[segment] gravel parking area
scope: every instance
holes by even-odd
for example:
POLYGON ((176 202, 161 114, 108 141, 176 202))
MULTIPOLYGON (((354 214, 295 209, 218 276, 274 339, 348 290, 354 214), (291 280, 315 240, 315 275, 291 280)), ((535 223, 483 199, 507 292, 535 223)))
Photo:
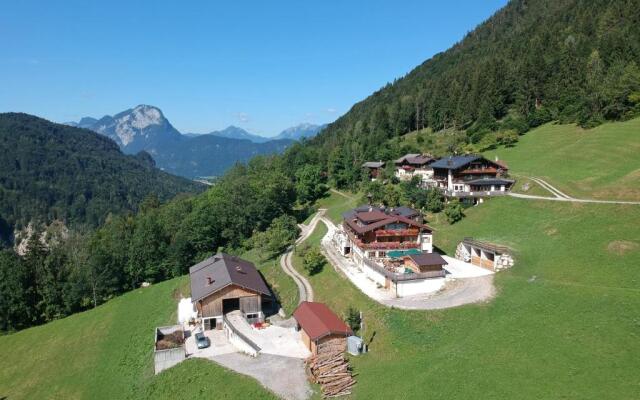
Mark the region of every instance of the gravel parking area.
POLYGON ((269 389, 283 399, 292 400, 305 400, 311 397, 312 390, 304 371, 304 363, 302 359, 261 353, 258 357, 254 358, 240 353, 234 353, 216 356, 211 359, 225 367, 235 371, 252 377, 256 379, 265 387, 269 389))

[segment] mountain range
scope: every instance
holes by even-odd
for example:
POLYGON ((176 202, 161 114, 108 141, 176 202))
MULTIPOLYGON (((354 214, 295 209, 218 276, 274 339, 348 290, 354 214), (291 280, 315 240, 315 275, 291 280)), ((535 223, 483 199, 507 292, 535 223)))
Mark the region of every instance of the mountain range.
POLYGON ((99 119, 86 116, 77 122, 66 122, 67 125, 91 130, 114 140, 125 153, 130 154, 146 151, 153 157, 158 167, 168 172, 190 178, 221 175, 227 169, 237 162, 245 162, 257 155, 266 154, 281 153, 296 140, 314 136, 326 125, 302 124, 285 130, 275 137, 269 138, 250 133, 243 129, 235 126, 230 126, 222 130, 203 134, 190 133, 182 134, 169 122, 159 108, 148 105, 139 105, 112 116, 107 115, 99 119))

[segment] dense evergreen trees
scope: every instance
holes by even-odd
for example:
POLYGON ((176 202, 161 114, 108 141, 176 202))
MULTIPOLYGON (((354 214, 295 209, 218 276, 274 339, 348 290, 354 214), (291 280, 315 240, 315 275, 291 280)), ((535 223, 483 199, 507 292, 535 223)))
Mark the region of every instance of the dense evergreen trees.
POLYGON ((591 1, 561 0, 513 0, 450 49, 431 58, 402 78, 386 86, 355 106, 346 114, 330 125, 310 142, 321 148, 330 181, 337 186, 353 186, 359 179, 357 171, 362 162, 368 160, 391 160, 407 149, 388 147, 389 139, 413 131, 428 128, 434 131, 465 131, 465 144, 452 142, 451 151, 464 151, 465 146, 484 142, 511 144, 517 139, 512 132, 522 134, 530 128, 550 121, 575 122, 588 128, 607 120, 625 119, 640 113, 640 8, 636 0, 595 0, 591 1), (486 137, 497 130, 510 133, 486 137))
POLYGON ((152 158, 146 153, 135 156, 124 156, 113 141, 91 131, 52 123, 42 119, 24 114, 7 113, 0 116, 0 245, 9 243, 14 226, 20 228, 33 221, 47 223, 58 219, 69 225, 86 225, 94 227, 102 223, 108 214, 135 210, 143 198, 150 193, 155 193, 161 200, 166 201, 182 191, 195 192, 202 190, 197 184, 165 173, 155 168, 152 158))

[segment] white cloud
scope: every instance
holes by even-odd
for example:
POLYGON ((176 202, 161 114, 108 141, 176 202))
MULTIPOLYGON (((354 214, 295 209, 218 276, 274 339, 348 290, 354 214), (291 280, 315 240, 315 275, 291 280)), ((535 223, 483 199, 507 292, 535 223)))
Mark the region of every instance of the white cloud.
POLYGON ((327 108, 327 110, 326 111, 331 114, 335 113, 337 110, 334 108, 327 108))
POLYGON ((235 116, 240 122, 245 123, 249 122, 250 121, 250 117, 247 113, 243 112, 239 112, 235 114, 235 116))

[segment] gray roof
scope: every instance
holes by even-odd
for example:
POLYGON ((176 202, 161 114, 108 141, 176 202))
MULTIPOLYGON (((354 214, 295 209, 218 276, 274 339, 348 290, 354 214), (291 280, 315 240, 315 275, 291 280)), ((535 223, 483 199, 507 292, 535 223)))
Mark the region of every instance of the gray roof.
POLYGON ((420 214, 420 212, 409 207, 403 206, 398 207, 394 208, 373 206, 367 205, 362 205, 354 209, 342 213, 342 217, 345 219, 351 219, 356 216, 356 214, 370 211, 378 211, 383 212, 389 215, 398 215, 407 218, 412 218, 420 214))
POLYGON ((432 161, 434 161, 432 157, 426 155, 416 154, 410 153, 412 154, 407 154, 404 156, 396 160, 395 161, 396 164, 400 164, 404 162, 405 161, 409 163, 409 164, 418 165, 422 165, 427 164, 432 161))
POLYGON ((509 185, 514 183, 514 181, 513 180, 498 178, 480 178, 482 179, 477 179, 464 182, 467 184, 474 185, 509 185))
POLYGON ((482 156, 476 155, 464 155, 460 156, 449 156, 441 158, 431 164, 431 168, 453 169, 457 169, 466 165, 472 162, 482 158, 482 156))
POLYGON ((385 163, 385 162, 380 161, 376 162, 375 161, 371 162, 366 162, 361 166, 364 168, 380 168, 384 167, 385 163))
POLYGON ((235 256, 229 255, 225 253, 219 253, 214 256, 207 259, 195 265, 190 268, 191 297, 193 302, 204 298, 218 291, 223 288, 232 284, 271 297, 271 293, 263 278, 252 263, 235 256))

